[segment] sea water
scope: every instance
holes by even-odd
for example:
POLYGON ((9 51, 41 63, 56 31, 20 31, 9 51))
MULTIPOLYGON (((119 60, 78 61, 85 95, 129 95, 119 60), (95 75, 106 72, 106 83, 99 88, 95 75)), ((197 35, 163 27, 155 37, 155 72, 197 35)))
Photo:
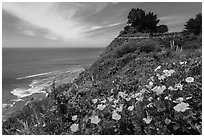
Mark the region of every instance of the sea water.
POLYGON ((36 93, 42 93, 42 94, 46 93, 45 89, 55 80, 59 82, 69 81, 68 79, 72 77, 75 72, 81 71, 87 66, 91 64, 98 58, 100 54, 103 50, 103 48, 3 48, 2 51, 2 105, 3 110, 9 109, 15 106, 16 102, 20 102, 25 100, 24 98, 32 95, 36 93))

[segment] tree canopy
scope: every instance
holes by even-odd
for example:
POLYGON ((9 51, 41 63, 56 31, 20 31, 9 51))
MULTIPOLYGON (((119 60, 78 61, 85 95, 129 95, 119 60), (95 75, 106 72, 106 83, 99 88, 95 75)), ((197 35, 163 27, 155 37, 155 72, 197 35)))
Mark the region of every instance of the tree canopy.
POLYGON ((158 24, 160 20, 158 19, 156 14, 152 12, 147 13, 146 14, 144 10, 137 8, 138 9, 133 8, 129 13, 128 17, 128 21, 127 23, 132 26, 132 27, 137 29, 138 32, 157 32, 157 24, 158 24))
POLYGON ((196 35, 200 34, 201 32, 202 34, 202 14, 200 13, 198 14, 197 14, 195 18, 190 18, 186 23, 184 26, 185 26, 185 31, 189 32, 190 33, 194 33, 196 35))

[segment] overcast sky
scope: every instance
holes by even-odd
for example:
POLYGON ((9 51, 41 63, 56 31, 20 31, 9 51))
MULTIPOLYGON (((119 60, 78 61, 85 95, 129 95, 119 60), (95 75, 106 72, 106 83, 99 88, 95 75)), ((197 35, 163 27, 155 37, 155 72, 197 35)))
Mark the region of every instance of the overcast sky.
POLYGON ((194 18, 196 14, 202 12, 202 3, 157 3, 159 2, 152 3, 148 2, 144 3, 135 2, 135 3, 87 3, 69 3, 71 2, 63 3, 24 3, 3 3, 2 20, 3 47, 105 47, 115 38, 124 27, 127 21, 127 16, 131 8, 141 8, 148 12, 155 12, 160 20, 159 24, 166 24, 169 28, 170 31, 181 31, 184 27, 185 22, 192 17, 194 18))

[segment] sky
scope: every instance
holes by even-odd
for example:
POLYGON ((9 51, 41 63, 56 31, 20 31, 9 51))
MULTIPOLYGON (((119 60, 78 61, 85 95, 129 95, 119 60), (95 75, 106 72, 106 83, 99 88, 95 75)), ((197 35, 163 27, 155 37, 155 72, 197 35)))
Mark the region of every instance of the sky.
POLYGON ((168 26, 170 32, 180 31, 184 29, 185 22, 190 18, 194 18, 195 15, 202 12, 202 2, 162 2, 143 2, 108 2, 104 3, 100 2, 88 2, 84 3, 80 2, 56 2, 52 3, 44 2, 27 2, 29 3, 21 2, 3 2, 2 11, 2 43, 3 47, 74 47, 106 47, 114 38, 118 36, 119 32, 123 29, 127 22, 127 15, 132 8, 140 8, 148 12, 155 12, 160 20, 159 25, 164 24, 168 26))

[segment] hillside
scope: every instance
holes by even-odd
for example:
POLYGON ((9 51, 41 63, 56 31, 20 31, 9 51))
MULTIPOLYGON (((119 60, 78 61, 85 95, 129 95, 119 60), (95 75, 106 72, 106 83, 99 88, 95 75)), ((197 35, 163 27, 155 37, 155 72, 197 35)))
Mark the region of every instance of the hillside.
POLYGON ((123 39, 117 37, 107 46, 105 50, 94 64, 89 68, 82 72, 74 82, 56 87, 53 83, 53 90, 46 98, 41 101, 34 101, 26 105, 23 109, 18 111, 11 117, 3 123, 3 134, 107 134, 112 134, 116 135, 121 134, 169 134, 201 134, 202 117, 202 76, 201 37, 188 36, 180 38, 161 38, 130 39, 127 37, 123 39), (171 49, 169 43, 173 39, 175 39, 175 42, 180 44, 183 50, 179 50, 171 49))

